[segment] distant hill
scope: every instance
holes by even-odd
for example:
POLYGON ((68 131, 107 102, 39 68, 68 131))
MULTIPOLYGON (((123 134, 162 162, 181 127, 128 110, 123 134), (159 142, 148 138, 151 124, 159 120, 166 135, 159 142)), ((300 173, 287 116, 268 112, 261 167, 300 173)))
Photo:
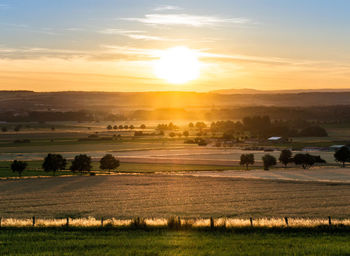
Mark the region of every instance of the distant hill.
POLYGON ((41 92, 19 91, 0 91, 0 112, 13 111, 39 111, 43 110, 58 111, 75 111, 82 110, 105 111, 114 112, 138 110, 145 110, 161 108, 183 108, 187 110, 214 109, 220 109, 236 107, 272 106, 281 107, 333 106, 334 105, 350 105, 350 90, 345 91, 319 92, 309 91, 287 92, 269 92, 259 93, 260 91, 254 93, 249 89, 234 94, 213 92, 209 93, 185 92, 136 92, 132 93, 118 92, 41 92))
POLYGON ((245 88, 241 89, 227 89, 211 91, 211 93, 222 94, 287 94, 306 93, 327 92, 350 92, 350 89, 311 89, 283 90, 262 90, 248 89, 245 88))

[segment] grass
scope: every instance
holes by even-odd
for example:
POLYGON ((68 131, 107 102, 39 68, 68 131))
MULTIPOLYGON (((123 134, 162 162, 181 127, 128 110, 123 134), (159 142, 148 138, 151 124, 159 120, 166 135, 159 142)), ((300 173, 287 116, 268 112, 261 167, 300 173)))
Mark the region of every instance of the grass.
MULTIPOLYGON (((144 173, 167 172, 172 172, 195 171, 219 171, 237 169, 242 169, 242 167, 219 166, 207 165, 192 165, 170 164, 164 164, 130 163, 121 163, 120 167, 117 170, 117 172, 122 173, 144 173)), ((22 173, 22 177, 41 176, 53 176, 53 173, 49 172, 44 172, 41 167, 42 165, 42 161, 27 161, 28 165, 27 169, 22 173)), ((0 161, 0 178, 17 177, 18 175, 17 173, 13 173, 10 168, 11 162, 7 161, 0 161)), ((92 172, 101 173, 106 173, 99 169, 99 162, 93 161, 93 167, 92 172)), ((66 171, 60 171, 56 172, 56 176, 69 175, 78 175, 71 172, 68 170, 66 171)), ((70 161, 67 165, 68 168, 70 165, 70 161)))
POLYGON ((248 229, 209 231, 202 230, 172 231, 162 229, 142 230, 83 229, 1 229, 0 234, 0 255, 147 255, 151 256, 162 255, 239 255, 349 255, 350 251, 350 233, 340 229, 336 230, 303 229, 299 230, 248 229))

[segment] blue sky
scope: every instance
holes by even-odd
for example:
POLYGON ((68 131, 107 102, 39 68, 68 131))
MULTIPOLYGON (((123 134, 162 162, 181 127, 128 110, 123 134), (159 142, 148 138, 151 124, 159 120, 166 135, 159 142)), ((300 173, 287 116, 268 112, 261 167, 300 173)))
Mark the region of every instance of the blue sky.
POLYGON ((207 57, 204 63, 209 71, 203 68, 203 76, 196 82, 180 87, 185 90, 210 90, 213 84, 219 84, 223 88, 238 88, 277 89, 284 85, 287 89, 304 87, 312 88, 350 87, 348 78, 350 61, 350 14, 350 1, 342 0, 273 0, 161 1, 142 0, 130 1, 108 0, 0 0, 0 83, 0 89, 19 89, 52 90, 52 87, 42 87, 49 82, 56 83, 54 73, 64 73, 68 76, 54 88, 65 90, 72 84, 79 86, 84 80, 73 80, 70 76, 83 73, 93 73, 97 75, 113 75, 127 74, 131 77, 135 76, 136 80, 118 80, 98 81, 87 89, 120 90, 173 90, 174 86, 165 84, 154 77, 150 67, 147 63, 154 51, 182 45, 201 52, 207 57), (28 83, 24 79, 26 72, 43 73, 51 78, 45 78, 43 82, 38 76, 28 83), (39 68, 46 63, 56 66, 55 69, 39 68), (13 77, 1 75, 9 71, 13 72, 13 77), (141 81, 139 77, 146 77, 146 81, 141 81), (211 74, 209 70, 217 70, 211 74))

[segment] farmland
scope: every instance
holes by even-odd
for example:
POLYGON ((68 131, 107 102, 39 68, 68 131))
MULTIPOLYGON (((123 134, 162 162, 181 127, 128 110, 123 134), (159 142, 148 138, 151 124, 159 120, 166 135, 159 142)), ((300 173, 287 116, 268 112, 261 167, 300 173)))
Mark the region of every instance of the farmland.
POLYGON ((347 255, 350 251, 348 230, 315 230, 311 229, 297 230, 254 230, 216 231, 185 231, 149 230, 120 230, 78 229, 66 230, 44 229, 39 230, 23 229, 1 229, 0 234, 0 255, 46 255, 50 254, 59 255, 225 255, 326 255, 347 255))
POLYGON ((55 218, 68 216, 77 217, 100 217, 131 218, 136 216, 147 217, 164 217, 171 216, 194 217, 218 217, 222 216, 233 217, 282 217, 286 216, 307 217, 323 217, 331 215, 336 218, 348 218, 350 210, 348 203, 350 196, 350 185, 335 183, 271 181, 273 180, 250 180, 214 177, 201 177, 152 174, 148 175, 84 176, 42 179, 29 179, 9 181, 0 181, 1 204, 0 211, 3 217, 26 218, 33 216, 55 218))

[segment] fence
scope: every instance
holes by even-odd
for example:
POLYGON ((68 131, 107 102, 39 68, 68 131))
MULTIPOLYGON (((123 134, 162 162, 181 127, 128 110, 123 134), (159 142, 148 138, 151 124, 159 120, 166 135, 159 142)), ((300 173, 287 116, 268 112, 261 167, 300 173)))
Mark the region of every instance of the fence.
POLYGON ((241 228, 246 227, 275 228, 291 227, 302 228, 324 226, 342 226, 350 227, 350 219, 332 219, 330 216, 326 218, 294 218, 290 217, 278 218, 254 218, 252 217, 248 219, 232 218, 212 218, 184 219, 179 217, 163 218, 142 218, 138 217, 133 219, 126 219, 104 218, 98 219, 90 217, 88 218, 73 218, 51 219, 42 219, 34 217, 26 219, 4 218, 0 218, 0 228, 9 227, 137 227, 159 227, 178 228, 182 227, 203 228, 208 228, 212 229, 217 228, 241 228))

